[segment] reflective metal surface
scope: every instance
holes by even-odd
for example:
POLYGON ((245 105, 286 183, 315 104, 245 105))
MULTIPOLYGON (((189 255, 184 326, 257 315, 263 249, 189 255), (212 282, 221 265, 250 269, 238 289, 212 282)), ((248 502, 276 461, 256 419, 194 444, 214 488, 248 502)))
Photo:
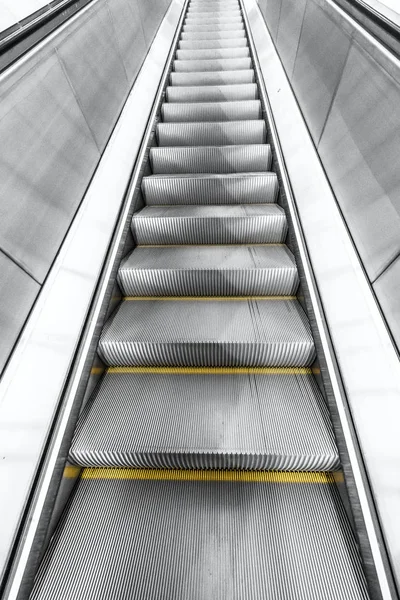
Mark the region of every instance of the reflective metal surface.
MULTIPOLYGON (((306 8, 297 53, 294 70, 292 75, 291 82, 309 127, 314 142, 318 143, 339 81, 350 46, 350 36, 331 19, 313 0, 308 0, 306 8)), ((291 73, 287 68, 287 74, 291 73)))
POLYGON ((297 52, 300 34, 302 27, 304 14, 307 0, 298 0, 294 3, 293 0, 281 0, 281 8, 278 33, 276 42, 280 57, 284 64, 288 77, 291 78, 293 70, 297 52))
MULTIPOLYGON (((400 446, 398 442, 400 383, 400 364, 373 296, 346 229, 283 69, 254 0, 244 0, 254 41, 281 144, 287 169, 296 200, 296 204, 323 307, 354 422, 393 568, 400 577, 400 519, 399 515, 400 485, 393 473, 393 464, 400 465, 400 446)), ((395 597, 383 548, 380 544, 379 527, 371 510, 362 470, 351 433, 348 410, 341 393, 322 318, 314 291, 316 320, 321 323, 321 338, 353 471, 368 538, 373 555, 381 596, 386 599, 395 597)))
POLYGON ((0 343, 0 372, 3 368, 8 357, 10 349, 14 345, 28 315, 32 305, 41 287, 25 272, 21 269, 4 254, 0 251, 0 328, 1 332, 0 343))
MULTIPOLYGON (((42 291, 20 341, 0 384, 0 467, 2 490, 0 497, 0 508, 3 519, 0 543, 0 572, 4 569, 36 471, 59 400, 102 266, 148 120, 152 106, 149 100, 155 96, 183 5, 182 0, 174 0, 160 28, 118 122, 81 207, 42 291)), ((18 582, 22 576, 40 515, 40 510, 52 472, 51 461, 37 503, 37 510, 32 516, 22 552, 8 597, 15 598, 18 592, 18 582)), ((66 420, 68 414, 69 398, 64 410, 66 420)), ((57 453, 55 449, 52 460, 56 461, 57 453)))
POLYGON ((129 89, 128 79, 117 46, 107 5, 97 4, 86 13, 85 17, 76 21, 74 30, 69 29, 68 34, 62 42, 57 45, 57 51, 68 78, 87 122, 100 150, 104 148, 115 122, 116 115, 120 112, 129 89))
POLYGON ((108 0, 108 7, 111 13, 112 21, 119 52, 122 58, 125 69, 127 73, 129 82, 133 82, 137 75, 143 61, 143 58, 147 50, 143 29, 138 10, 139 0, 134 0, 127 2, 124 0, 108 0))

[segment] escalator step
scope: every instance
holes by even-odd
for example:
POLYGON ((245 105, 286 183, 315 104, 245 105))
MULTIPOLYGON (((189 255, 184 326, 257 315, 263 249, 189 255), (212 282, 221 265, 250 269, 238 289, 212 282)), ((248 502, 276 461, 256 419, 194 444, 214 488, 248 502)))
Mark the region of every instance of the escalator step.
POLYGON ((246 34, 244 29, 234 29, 236 30, 222 31, 217 31, 187 32, 182 32, 181 37, 182 40, 195 40, 218 39, 241 38, 245 38, 246 34))
POLYGON ((251 69, 252 64, 251 57, 245 58, 237 58, 215 59, 189 60, 175 60, 173 64, 175 72, 191 72, 224 71, 247 70, 251 69))
POLYGON ((258 93, 257 86, 254 82, 248 84, 211 86, 193 87, 167 87, 166 92, 166 97, 169 102, 187 103, 190 102, 194 103, 199 102, 215 102, 258 99, 258 93))
POLYGON ((99 344, 99 353, 106 365, 113 366, 212 367, 305 367, 310 365, 315 357, 314 343, 307 318, 297 300, 284 300, 277 296, 272 299, 164 299, 140 299, 124 300, 104 327, 99 344))
POLYGON ((193 73, 173 72, 170 73, 170 79, 171 85, 180 86, 199 86, 220 85, 245 84, 254 83, 255 79, 254 69, 248 69, 250 70, 230 71, 208 72, 197 72, 193 73))
POLYGON ((230 23, 222 22, 220 23, 208 23, 204 24, 194 23, 195 24, 188 23, 183 26, 183 31, 186 32, 194 31, 198 32, 203 31, 224 31, 244 29, 243 23, 237 22, 230 23))
POLYGON ((207 472, 108 470, 89 470, 84 471, 47 551, 36 579, 32 600, 104 600, 163 599, 186 600, 257 600, 269 598, 275 600, 368 600, 367 588, 355 539, 332 475, 322 473, 228 473, 229 478, 215 471, 207 472))
POLYGON ((200 16, 191 16, 193 17, 188 16, 185 20, 185 24, 204 24, 208 23, 212 24, 225 23, 238 23, 240 24, 244 22, 242 16, 236 16, 230 17, 232 16, 216 17, 208 17, 204 18, 201 14, 200 16))
POLYGON ((246 101, 196 103, 190 103, 186 104, 180 103, 175 104, 163 103, 161 114, 164 122, 180 122, 231 121, 254 120, 261 119, 262 113, 261 104, 260 100, 248 100, 246 101))
POLYGON ((210 146, 231 145, 262 144, 266 142, 266 126, 263 120, 249 120, 245 121, 213 122, 181 123, 158 123, 156 129, 157 138, 160 146, 179 146, 183 147, 192 146, 210 146))
POLYGON ((312 375, 276 373, 210 374, 205 373, 187 374, 184 370, 180 373, 107 373, 81 416, 70 451, 70 461, 81 466, 96 467, 129 467, 195 469, 251 469, 299 471, 327 471, 338 468, 339 459, 327 406, 312 375))
POLYGON ((124 296, 236 296, 259 295, 295 295, 298 285, 298 277, 296 263, 286 246, 276 246, 191 246, 161 247, 138 247, 124 260, 119 269, 118 280, 124 296))
POLYGON ((249 57, 250 53, 249 48, 220 48, 218 49, 205 49, 183 50, 177 50, 176 56, 180 60, 187 60, 210 59, 233 58, 242 58, 249 57))
POLYGON ((132 217, 132 229, 133 235, 138 245, 235 244, 280 243, 284 242, 287 231, 287 223, 284 210, 276 204, 265 205, 223 206, 178 206, 146 207, 132 217))
POLYGON ((194 41, 186 40, 181 40, 179 43, 179 49, 202 49, 225 48, 231 48, 248 47, 247 38, 228 38, 230 39, 214 40, 198 40, 194 41))
POLYGON ((272 159, 270 146, 266 144, 243 146, 238 145, 230 146, 176 147, 153 147, 150 151, 150 162, 154 174, 174 174, 183 173, 187 174, 200 173, 214 173, 218 174, 231 173, 266 172, 270 170, 272 159))
POLYGON ((233 17, 237 17, 242 15, 242 13, 239 6, 230 8, 231 7, 219 6, 215 7, 217 10, 210 10, 213 8, 209 6, 200 7, 199 5, 194 7, 189 7, 187 13, 187 17, 194 17, 199 18, 203 16, 208 17, 220 17, 222 18, 226 16, 233 17))
POLYGON ((150 206, 159 205, 204 205, 263 204, 275 202, 278 194, 278 179, 274 172, 265 173, 234 173, 222 175, 218 174, 207 174, 155 175, 143 178, 142 187, 146 204, 150 206))

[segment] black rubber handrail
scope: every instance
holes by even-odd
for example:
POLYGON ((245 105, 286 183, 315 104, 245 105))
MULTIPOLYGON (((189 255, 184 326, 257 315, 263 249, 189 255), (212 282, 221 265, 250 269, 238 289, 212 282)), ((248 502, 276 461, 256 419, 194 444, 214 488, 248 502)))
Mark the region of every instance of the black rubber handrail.
POLYGON ((335 0, 335 2, 381 43, 400 59, 400 16, 390 9, 378 1, 372 0, 335 0))
POLYGON ((89 3, 94 0, 54 0, 19 23, 9 28, 0 34, 0 72, 5 70, 14 62, 62 24, 89 3))

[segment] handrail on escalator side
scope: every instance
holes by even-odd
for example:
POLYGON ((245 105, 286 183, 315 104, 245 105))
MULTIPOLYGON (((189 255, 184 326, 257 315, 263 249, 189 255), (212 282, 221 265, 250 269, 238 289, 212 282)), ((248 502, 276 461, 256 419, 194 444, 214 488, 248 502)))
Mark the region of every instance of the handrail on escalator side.
POLYGON ((354 19, 393 54, 400 59, 400 16, 377 0, 334 0, 336 4, 354 19))
POLYGON ((12 26, 0 34, 0 73, 8 68, 18 59, 52 32, 93 0, 55 0, 37 11, 22 21, 19 27, 12 26))

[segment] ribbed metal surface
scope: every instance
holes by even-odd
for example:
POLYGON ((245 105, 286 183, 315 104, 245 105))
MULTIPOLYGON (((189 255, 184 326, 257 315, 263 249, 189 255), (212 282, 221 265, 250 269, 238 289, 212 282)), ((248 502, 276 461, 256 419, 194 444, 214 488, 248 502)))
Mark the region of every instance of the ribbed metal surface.
POLYGON ((285 246, 204 246, 182 247, 136 248, 120 266, 118 278, 122 290, 125 296, 235 296, 258 295, 291 295, 297 292, 298 281, 297 268, 293 257, 285 246))
MULTIPOLYGON (((204 103, 190 103, 186 104, 176 103, 177 104, 164 103, 162 107, 162 117, 164 122, 206 122, 256 120, 261 118, 262 114, 261 103, 259 100, 212 103, 210 102, 204 103)), ((197 61, 188 61, 192 63, 197 61)))
POLYGON ((195 7, 189 7, 187 12, 187 16, 193 17, 191 16, 199 17, 203 16, 210 17, 221 17, 228 16, 232 17, 241 16, 241 11, 239 7, 232 7, 232 8, 221 6, 212 7, 208 6, 197 6, 195 7))
POLYGON ((185 24, 201 24, 208 23, 212 24, 225 23, 240 23, 244 22, 241 16, 236 16, 230 17, 232 16, 216 17, 208 17, 204 18, 202 14, 198 16, 191 16, 193 17, 188 16, 185 20, 185 24))
POLYGON ((339 460, 328 410, 313 377, 309 375, 250 375, 119 374, 107 374, 87 405, 78 425, 70 452, 70 460, 78 465, 93 467, 141 467, 160 468, 304 470, 323 471, 338 468, 339 460))
POLYGON ((179 42, 179 49, 202 49, 225 48, 231 48, 248 47, 247 38, 228 38, 230 39, 214 40, 195 40, 197 41, 184 40, 179 42))
POLYGON ((276 201, 278 192, 278 182, 276 174, 272 173, 246 173, 221 175, 217 174, 171 175, 155 175, 143 178, 142 187, 147 205, 201 205, 264 204, 276 201))
POLYGON ((176 55, 178 59, 183 60, 213 59, 230 58, 244 58, 250 56, 249 48, 230 48, 208 49, 179 50, 178 49, 176 55))
POLYGON ((234 101, 257 99, 258 95, 257 86, 254 82, 249 84, 233 85, 214 85, 198 87, 167 87, 166 92, 166 97, 169 102, 175 102, 184 103, 234 101))
POLYGON ((270 170, 272 157, 270 146, 266 144, 260 145, 253 144, 245 146, 177 147, 153 147, 150 152, 150 158, 153 174, 204 173, 217 173, 221 174, 229 173, 264 172, 270 170))
POLYGON ((308 321, 298 302, 294 300, 164 300, 132 300, 123 302, 104 328, 99 345, 99 351, 105 363, 111 366, 172 366, 227 367, 284 366, 299 367, 308 366, 315 357, 314 345, 308 321))
POLYGON ((191 24, 190 22, 185 24, 183 27, 183 31, 186 32, 194 31, 198 32, 203 31, 224 31, 244 29, 244 25, 240 21, 236 21, 232 23, 226 23, 225 21, 220 23, 211 23, 201 24, 197 23, 191 24))
POLYGON ((175 60, 173 64, 175 72, 192 72, 221 71, 247 70, 251 68, 252 64, 251 57, 246 58, 237 58, 215 59, 189 60, 175 60))
POLYGON ((135 239, 139 245, 179 244, 237 244, 280 243, 285 240, 287 229, 286 217, 282 208, 274 204, 268 205, 238 206, 194 206, 146 207, 134 216, 132 220, 132 231, 135 239))
POLYGON ((212 122, 180 123, 158 123, 156 130, 158 142, 160 146, 179 146, 183 147, 192 146, 205 146, 261 144, 266 142, 266 126, 263 120, 248 121, 212 122))
POLYGON ((234 29, 236 30, 224 31, 215 31, 207 32, 209 31, 193 32, 182 32, 181 37, 182 40, 195 40, 218 39, 241 38, 245 38, 245 29, 234 29))
POLYGON ((232 71, 206 72, 183 73, 171 72, 170 77, 171 84, 177 86, 198 86, 221 85, 241 84, 254 83, 255 79, 254 71, 251 68, 250 70, 232 71))
POLYGON ((83 479, 79 482, 68 511, 64 514, 41 566, 31 600, 131 600, 135 599, 258 600, 269 598, 275 600, 367 600, 368 596, 355 540, 332 477, 324 476, 326 483, 316 474, 306 483, 190 481, 164 481, 128 479, 108 479, 106 471, 99 471, 104 479, 83 479))

